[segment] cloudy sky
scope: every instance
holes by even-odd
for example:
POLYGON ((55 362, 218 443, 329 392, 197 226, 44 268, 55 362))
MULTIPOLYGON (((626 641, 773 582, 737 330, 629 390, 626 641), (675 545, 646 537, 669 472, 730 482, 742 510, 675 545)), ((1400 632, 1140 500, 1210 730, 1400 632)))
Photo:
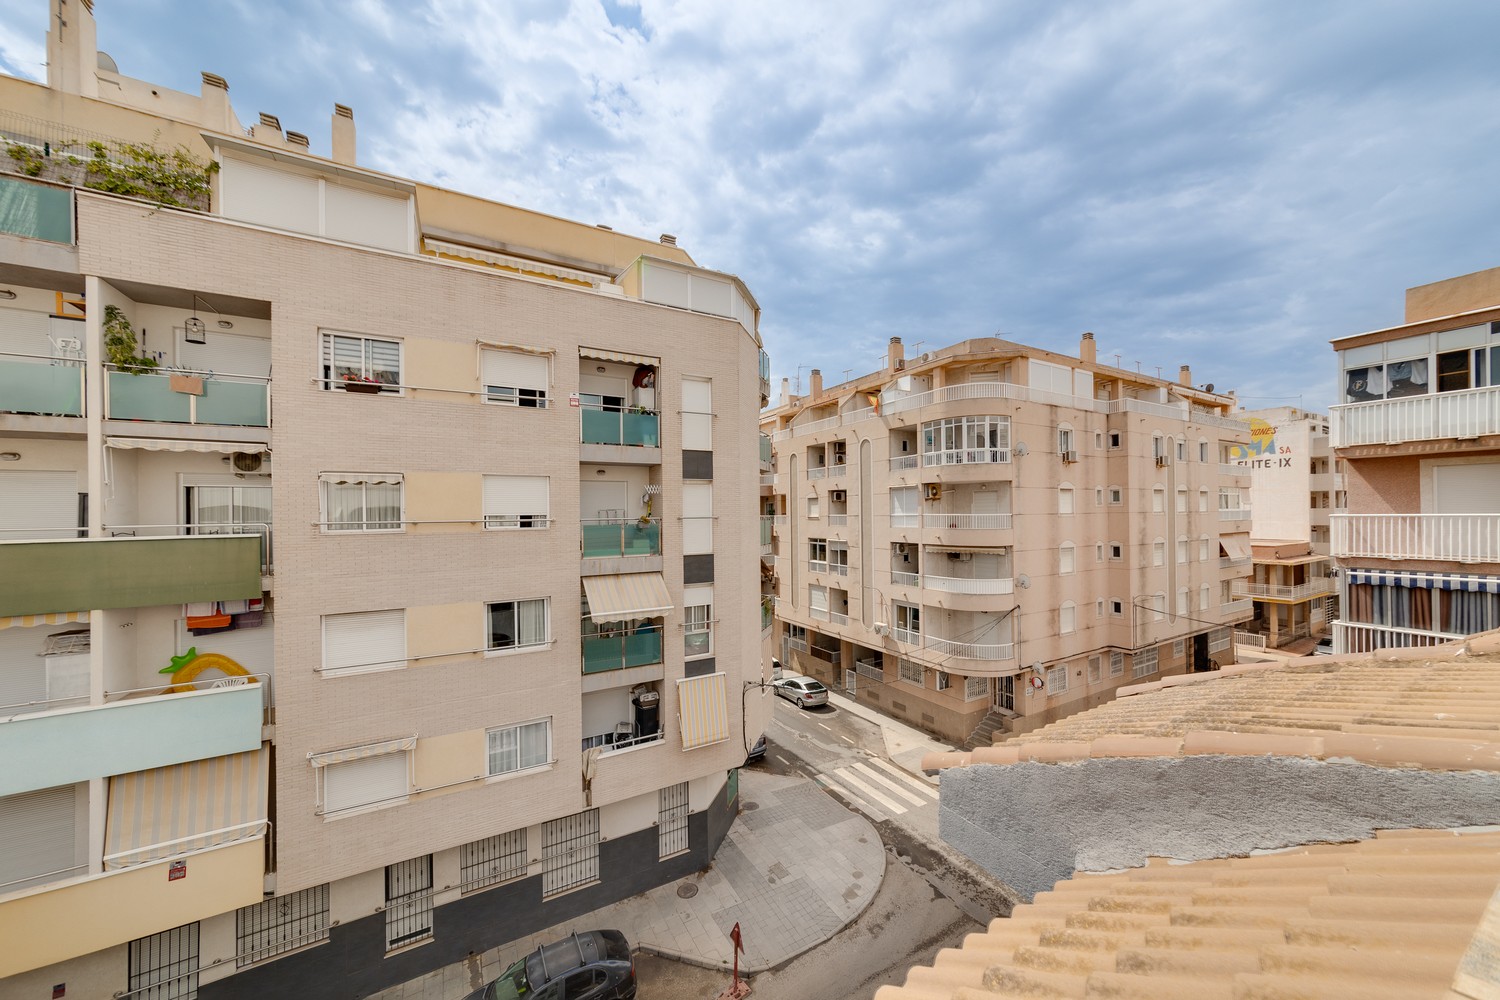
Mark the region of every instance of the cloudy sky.
MULTIPOLYGON (((776 0, 524 0, 473 2, 96 0, 100 44, 125 74, 197 94, 201 69, 225 76, 242 122, 270 111, 326 155, 332 103, 354 107, 363 165, 648 237, 673 232, 700 264, 741 275, 756 294, 776 379, 821 367, 829 384, 877 366, 889 336, 902 336, 910 353, 988 334, 1073 353, 1082 330, 1097 332, 1100 358, 1172 376, 1187 362, 1198 381, 1236 388, 1249 405, 1331 405, 1334 381, 1329 338, 1400 323, 1405 287, 1499 265, 1500 5, 1488 0, 1181 0, 793 3, 776 0)), ((0 70, 43 79, 48 0, 0 0, 0 70)))

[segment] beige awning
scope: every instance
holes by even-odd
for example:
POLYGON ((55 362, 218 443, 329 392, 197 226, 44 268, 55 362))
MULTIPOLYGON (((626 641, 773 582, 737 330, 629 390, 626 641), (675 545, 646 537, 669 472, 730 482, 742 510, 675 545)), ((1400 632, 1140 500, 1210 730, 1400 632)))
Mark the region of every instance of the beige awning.
POLYGON ((644 365, 656 367, 661 364, 660 358, 585 347, 579 347, 579 354, 581 358, 610 361, 628 364, 644 365))
POLYGON ((347 748, 319 753, 308 753, 308 759, 313 766, 317 767, 363 759, 383 754, 408 751, 414 748, 417 741, 417 736, 388 740, 347 748))
POLYGON ((1252 554, 1250 540, 1248 535, 1222 535, 1219 540, 1222 548, 1228 558, 1236 560, 1250 558, 1252 554))
POLYGON ((123 450, 214 453, 264 453, 269 451, 269 445, 262 443, 117 437, 106 437, 105 446, 123 450))
POLYGON ((660 616, 673 610, 672 600, 661 573, 635 573, 605 576, 583 577, 583 584, 589 607, 590 618, 597 624, 660 616))
POLYGON ((726 677, 722 672, 677 681, 679 723, 684 751, 727 741, 729 737, 729 719, 726 677))
POLYGON ((36 626, 62 624, 72 622, 87 623, 89 619, 89 611, 75 611, 15 616, 6 618, 0 618, 0 631, 12 627, 32 627, 36 626))
POLYGON ((106 871, 127 868, 204 849, 264 836, 268 825, 269 750, 264 746, 256 750, 110 777, 109 785, 103 861, 106 871))

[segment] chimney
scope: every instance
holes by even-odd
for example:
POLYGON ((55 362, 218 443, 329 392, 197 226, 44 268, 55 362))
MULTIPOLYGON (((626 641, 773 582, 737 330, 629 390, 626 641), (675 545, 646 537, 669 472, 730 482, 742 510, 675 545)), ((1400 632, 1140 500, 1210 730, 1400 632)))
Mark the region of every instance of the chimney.
POLYGON ((1191 387, 1193 384, 1190 366, 1186 365, 1181 365, 1179 371, 1178 381, 1180 385, 1191 387))
POLYGON ((823 394, 823 383, 821 370, 816 368, 811 370, 809 380, 809 387, 808 398, 815 399, 823 394))
POLYGON ((288 130, 286 133, 286 139, 289 144, 305 150, 310 147, 310 141, 308 136, 302 133, 288 130))
POLYGON ((353 166, 356 162, 356 135, 352 108, 341 104, 335 104, 332 118, 331 141, 331 158, 336 162, 353 166))
POLYGON ((663 233, 659 239, 660 243, 665 246, 676 247, 677 245, 677 239, 675 235, 663 233))
POLYGON ((204 127, 212 130, 232 133, 240 131, 229 103, 227 81, 220 75, 205 71, 201 73, 200 102, 200 121, 204 127))
POLYGON ((791 400, 790 388, 790 381, 788 377, 783 377, 781 383, 780 400, 783 405, 791 400))
POLYGON ((904 346, 900 337, 890 337, 888 351, 888 366, 890 371, 902 371, 905 366, 904 346))
POLYGON ((1092 364, 1096 363, 1096 342, 1093 332, 1086 332, 1082 334, 1079 351, 1079 356, 1080 360, 1086 363, 1092 364))
POLYGON ((285 138, 282 133, 281 125, 278 117, 261 111, 258 123, 251 128, 251 138, 257 142, 269 145, 280 146, 285 146, 285 138))

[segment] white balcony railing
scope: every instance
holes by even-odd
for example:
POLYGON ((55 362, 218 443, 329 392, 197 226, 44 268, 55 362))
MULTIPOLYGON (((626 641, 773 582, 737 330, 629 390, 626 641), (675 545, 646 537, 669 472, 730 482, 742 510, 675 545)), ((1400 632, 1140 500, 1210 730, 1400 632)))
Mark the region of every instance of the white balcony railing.
POLYGON ((905 644, 920 647, 922 644, 922 637, 920 631, 896 626, 892 628, 892 635, 897 641, 905 644))
POLYGON ((1426 560, 1471 563, 1500 562, 1500 514, 1398 514, 1368 515, 1334 514, 1330 519, 1332 534, 1332 553, 1335 558, 1359 557, 1398 560, 1426 560))
POLYGON ((1334 653, 1365 653, 1384 648, 1404 648, 1434 646, 1464 638, 1461 634, 1436 632, 1380 625, 1334 621, 1333 625, 1334 653))
POLYGON ((1335 592, 1335 585, 1333 579, 1319 578, 1299 585, 1287 586, 1241 581, 1235 581, 1232 585, 1234 596, 1239 597, 1286 600, 1302 600, 1335 592))
POLYGON ((827 571, 834 575, 845 576, 849 576, 849 567, 847 563, 830 562, 827 571))
POLYGON ((1252 513, 1250 508, 1221 508, 1219 511, 1219 519, 1222 521, 1245 520, 1250 518, 1252 513))
POLYGON ((814 620, 829 621, 829 611, 825 608, 808 607, 808 616, 814 620))
POLYGON ((954 641, 928 635, 925 642, 925 648, 943 654, 968 659, 993 661, 1014 659, 1014 643, 994 644, 980 644, 954 641))
POLYGON ((1483 388, 1333 406, 1330 413, 1330 437, 1333 448, 1367 445, 1390 445, 1418 441, 1464 439, 1500 434, 1500 385, 1483 388))
POLYGON ((830 623, 847 626, 849 622, 848 614, 830 611, 827 619, 830 623))
POLYGON ((1014 592, 1014 578, 959 578, 929 575, 925 577, 927 589, 960 594, 991 595, 1010 594, 1014 592))
POLYGON ((920 575, 916 573, 892 572, 891 576, 893 584, 897 586, 908 586, 913 587, 920 586, 920 575))
POLYGON ((892 472, 920 468, 920 457, 914 454, 891 458, 889 462, 889 468, 892 472))
POLYGON ((893 528, 915 528, 920 526, 921 515, 916 513, 906 514, 891 513, 890 518, 890 526, 893 528))
POLYGON ((847 513, 836 514, 830 513, 827 519, 829 526, 847 526, 849 518, 847 513))
POLYGON ((1012 526, 1012 515, 1008 513, 974 514, 950 513, 922 513, 922 525, 927 528, 943 528, 963 530, 1009 530, 1012 526))
POLYGON ((827 467, 813 467, 806 470, 806 478, 810 481, 820 480, 825 478, 827 474, 827 467))
POLYGON ((828 465, 826 472, 829 478, 843 477, 847 470, 847 464, 841 464, 828 465))
POLYGON ((1005 464, 1010 462, 1010 451, 1008 447, 997 448, 974 448, 952 449, 924 452, 921 456, 923 467, 978 464, 1005 464))
POLYGON ((809 560, 807 567, 809 572, 814 573, 824 573, 828 572, 828 563, 824 560, 809 560))
POLYGON ((1233 645, 1263 650, 1266 648, 1266 637, 1260 634, 1236 630, 1233 634, 1233 645))
POLYGON ((760 477, 759 481, 761 486, 774 486, 776 478, 775 473, 763 473, 760 477))
POLYGON ((1248 599, 1241 599, 1222 604, 1220 608, 1221 620, 1242 620, 1249 617, 1253 614, 1253 602, 1248 599))

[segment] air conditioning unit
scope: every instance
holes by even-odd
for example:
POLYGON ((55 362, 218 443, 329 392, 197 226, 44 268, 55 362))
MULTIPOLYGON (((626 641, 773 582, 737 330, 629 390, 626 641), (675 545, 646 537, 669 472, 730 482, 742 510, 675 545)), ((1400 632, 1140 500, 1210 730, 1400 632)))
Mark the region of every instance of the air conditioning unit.
POLYGON ((894 545, 895 554, 902 555, 906 555, 908 551, 908 545, 904 542, 899 542, 894 545))
POLYGON ((1167 467, 1168 459, 1166 455, 1158 455, 1155 459, 1156 467, 1161 468, 1167 467))
POLYGON ((1075 450, 1066 450, 1061 453, 1063 462, 1066 463, 1076 463, 1078 460, 1078 452, 1075 450))
POLYGON ((889 625, 882 622, 876 622, 873 626, 873 630, 876 635, 885 636, 889 634, 889 625))
POLYGON ((236 471, 249 473, 258 471, 263 465, 263 456, 259 453, 234 452, 232 456, 232 464, 236 471))
POLYGON ((830 491, 830 500, 833 502, 847 502, 847 494, 846 490, 840 489, 830 491))
POLYGON ((941 499, 942 493, 942 483, 930 483, 924 485, 924 499, 931 501, 941 499))

